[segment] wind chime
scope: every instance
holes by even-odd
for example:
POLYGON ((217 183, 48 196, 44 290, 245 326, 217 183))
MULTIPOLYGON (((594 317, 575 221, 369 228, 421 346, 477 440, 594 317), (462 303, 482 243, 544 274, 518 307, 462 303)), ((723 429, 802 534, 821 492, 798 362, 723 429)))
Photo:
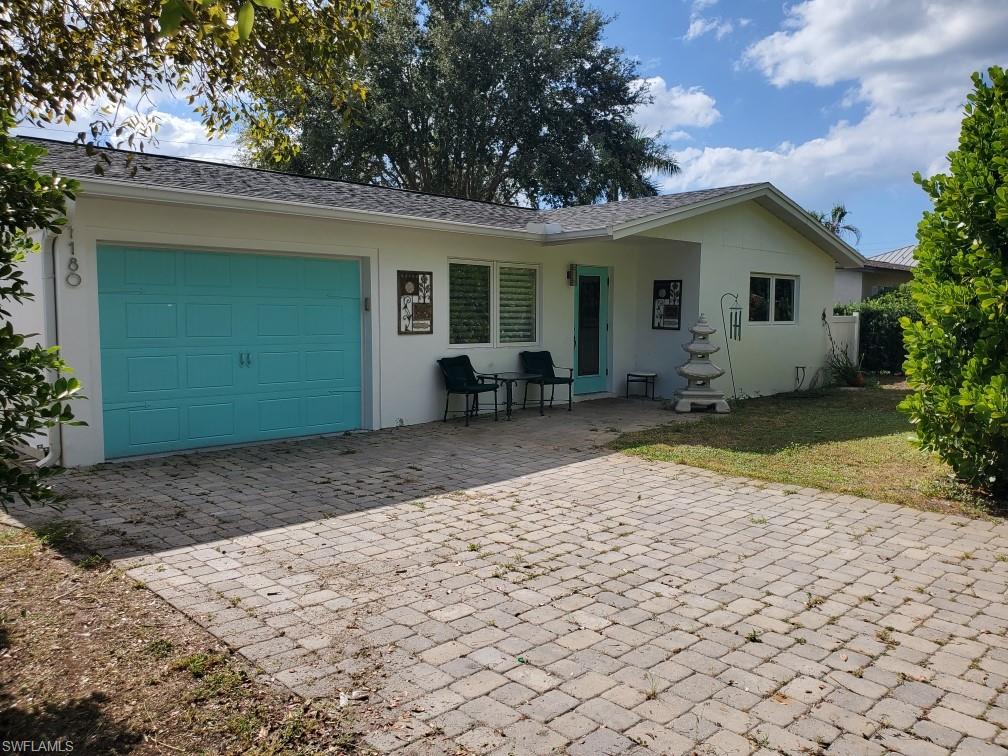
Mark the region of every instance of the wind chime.
POLYGON ((732 386, 732 395, 734 400, 738 398, 734 377, 733 364, 731 354, 730 341, 741 341, 742 308, 739 303, 738 295, 729 292, 722 295, 720 302, 723 326, 726 331, 726 349, 732 386), (734 302, 729 309, 730 326, 726 325, 724 306, 725 300, 731 296, 734 302))

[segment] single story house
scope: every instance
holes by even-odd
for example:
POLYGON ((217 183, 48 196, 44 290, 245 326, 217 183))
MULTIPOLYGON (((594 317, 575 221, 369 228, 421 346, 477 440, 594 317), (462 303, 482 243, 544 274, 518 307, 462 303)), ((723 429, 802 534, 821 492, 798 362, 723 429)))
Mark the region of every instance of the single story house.
MULTIPOLYGON (((822 366, 827 346, 822 319, 832 305, 834 267, 861 269, 865 260, 770 184, 761 183, 552 210, 538 210, 164 156, 144 156, 142 169, 131 179, 117 153, 102 176, 94 172, 95 158, 70 143, 40 140, 48 150, 45 167, 82 182, 63 234, 42 239, 43 254, 28 263, 37 300, 17 316, 47 343, 57 343, 85 389, 74 411, 87 425, 62 428, 51 443, 50 457, 71 467, 115 458, 264 440, 398 426, 442 419, 445 397, 437 358, 467 353, 480 371, 516 371, 521 350, 549 349, 558 364, 573 367, 575 399, 622 395, 628 370, 656 370, 659 394, 670 396, 684 383, 674 370, 688 358, 682 347, 701 312, 718 329, 716 362, 727 368, 722 312, 738 300, 742 323, 730 345, 738 395, 768 394, 794 389, 797 374, 822 366)), ((731 395, 728 374, 714 384, 731 395)))
POLYGON ((857 269, 837 268, 834 281, 834 298, 836 305, 862 301, 898 287, 911 281, 916 261, 914 254, 917 245, 909 245, 885 252, 865 259, 865 264, 857 269))

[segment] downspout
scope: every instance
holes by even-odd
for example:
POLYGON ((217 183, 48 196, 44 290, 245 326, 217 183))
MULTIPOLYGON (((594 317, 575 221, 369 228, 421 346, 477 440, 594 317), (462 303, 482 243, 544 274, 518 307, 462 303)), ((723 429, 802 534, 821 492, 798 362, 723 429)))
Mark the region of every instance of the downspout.
MULTIPOLYGON (((56 244, 58 235, 47 232, 43 235, 42 245, 44 321, 43 342, 47 348, 58 344, 58 312, 56 300, 57 293, 56 272, 56 244), (47 240, 49 244, 48 251, 44 248, 47 240)), ((49 429, 49 451, 36 465, 40 467, 60 465, 62 461, 62 425, 58 423, 49 429)))

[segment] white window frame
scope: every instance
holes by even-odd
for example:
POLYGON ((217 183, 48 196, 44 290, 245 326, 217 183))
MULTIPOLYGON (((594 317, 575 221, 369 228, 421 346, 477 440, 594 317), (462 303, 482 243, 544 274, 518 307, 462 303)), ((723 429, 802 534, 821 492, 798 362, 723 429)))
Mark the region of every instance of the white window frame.
POLYGON ((747 324, 755 326, 786 325, 795 325, 798 321, 800 286, 800 276, 787 274, 776 274, 761 272, 751 272, 749 276, 748 291, 751 297, 751 279, 755 277, 770 279, 768 307, 768 320, 751 320, 747 309, 747 324), (790 280, 794 282, 794 299, 793 306, 794 318, 789 320, 776 320, 775 315, 776 283, 778 279, 790 280))
POLYGON ((541 281, 541 270, 538 264, 515 262, 496 262, 493 267, 494 284, 497 290, 493 296, 495 328, 493 335, 496 347, 518 347, 535 346, 541 343, 541 281), (500 273, 503 268, 531 269, 535 271, 535 293, 534 314, 535 340, 522 342, 516 341, 502 341, 500 337, 500 273))
POLYGON ((451 308, 450 289, 448 293, 448 320, 449 348, 454 349, 485 348, 517 348, 542 345, 542 318, 543 309, 542 274, 542 267, 540 263, 516 261, 503 261, 460 258, 449 258, 446 279, 450 288, 450 265, 457 264, 481 266, 490 268, 490 329, 491 341, 486 343, 477 343, 457 344, 451 342, 451 308), (501 267, 534 269, 536 277, 536 293, 535 312, 536 340, 527 342, 504 342, 500 340, 499 325, 500 299, 499 274, 501 267))

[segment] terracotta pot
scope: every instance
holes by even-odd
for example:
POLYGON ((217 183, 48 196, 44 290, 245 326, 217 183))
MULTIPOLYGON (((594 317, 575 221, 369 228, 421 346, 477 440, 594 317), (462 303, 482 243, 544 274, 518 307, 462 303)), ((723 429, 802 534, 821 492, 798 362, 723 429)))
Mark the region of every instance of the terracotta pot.
POLYGON ((866 385, 866 381, 865 377, 863 373, 859 371, 853 379, 851 383, 852 387, 863 387, 866 385))

